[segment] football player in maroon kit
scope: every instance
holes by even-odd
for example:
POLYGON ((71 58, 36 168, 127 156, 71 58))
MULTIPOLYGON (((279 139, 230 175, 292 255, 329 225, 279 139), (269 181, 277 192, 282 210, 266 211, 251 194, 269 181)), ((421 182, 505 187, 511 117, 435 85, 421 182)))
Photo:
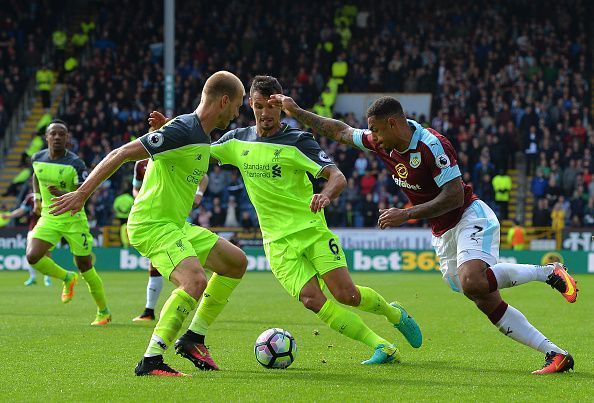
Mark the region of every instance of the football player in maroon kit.
POLYGON ((462 181, 453 146, 446 138, 433 129, 426 129, 414 120, 407 119, 399 101, 387 96, 377 99, 368 109, 367 114, 369 130, 355 129, 340 121, 322 117, 302 109, 289 97, 273 94, 268 102, 282 107, 285 112, 303 124, 312 127, 315 133, 348 145, 376 153, 391 172, 394 180, 414 205, 407 209, 389 208, 380 210, 378 225, 381 229, 400 226, 410 219, 428 219, 433 235, 432 243, 439 258, 444 281, 456 292, 461 292, 479 308, 503 334, 545 354, 545 363, 542 369, 532 372, 536 374, 563 372, 573 368, 574 362, 571 355, 550 341, 528 321, 522 313, 502 300, 499 290, 533 281, 545 282, 560 292, 568 302, 575 302, 577 295, 576 283, 562 264, 538 265, 498 263, 500 231, 498 219, 492 210, 473 193, 472 187, 462 181))
MULTIPOLYGON (((37 210, 35 207, 35 199, 41 197, 34 193, 28 193, 18 208, 8 213, 3 214, 2 218, 6 220, 23 217, 23 216, 28 215, 28 227, 27 242, 29 242, 30 236, 40 216, 40 204, 37 205, 37 210)), ((30 286, 36 284, 36 270, 29 265, 28 264, 29 278, 24 283, 25 286, 30 286)), ((46 275, 44 277, 44 286, 51 286, 51 277, 46 275)), ((46 256, 50 257, 53 246, 46 254, 46 256)))

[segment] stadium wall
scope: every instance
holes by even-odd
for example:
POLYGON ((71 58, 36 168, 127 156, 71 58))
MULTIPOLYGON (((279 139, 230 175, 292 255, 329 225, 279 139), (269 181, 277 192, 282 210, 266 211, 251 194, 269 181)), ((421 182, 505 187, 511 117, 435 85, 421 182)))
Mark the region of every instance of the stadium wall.
MULTIPOLYGON (((355 272, 402 272, 439 273, 439 262, 433 250, 356 249, 345 249, 348 267, 355 272)), ((500 254, 500 261, 516 263, 527 263, 544 264, 554 261, 562 261, 571 268, 572 273, 594 273, 594 253, 579 251, 563 251, 555 252, 502 250, 500 254)), ((148 259, 141 257, 135 249, 111 248, 100 248, 93 249, 96 261, 95 265, 99 271, 129 271, 148 270, 148 259)), ((0 271, 11 271, 24 270, 28 268, 24 248, 0 249, 0 271)), ((248 257, 248 271, 270 271, 263 249, 259 247, 246 247, 244 249, 248 257)), ((73 258, 67 247, 53 250, 52 256, 59 265, 69 269, 74 269, 73 258)))

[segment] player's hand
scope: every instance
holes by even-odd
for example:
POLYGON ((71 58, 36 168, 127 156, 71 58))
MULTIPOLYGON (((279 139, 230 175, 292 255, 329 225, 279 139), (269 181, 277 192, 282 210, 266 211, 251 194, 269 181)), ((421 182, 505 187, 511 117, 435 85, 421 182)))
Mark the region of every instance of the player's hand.
POLYGON ((157 111, 154 111, 149 114, 148 122, 151 128, 151 131, 157 130, 161 128, 169 119, 164 116, 164 115, 157 111))
POLYGON ((50 214, 57 216, 70 211, 73 216, 82 209, 86 201, 84 196, 78 191, 72 191, 74 192, 67 193, 61 196, 55 197, 50 200, 54 203, 49 206, 50 214))
POLYGON ((378 225, 381 229, 385 229, 391 227, 397 227, 407 222, 410 218, 408 213, 405 209, 392 208, 388 209, 379 209, 380 215, 378 221, 378 225))
POLYGON ((295 101, 290 97, 280 94, 274 94, 269 97, 268 103, 273 106, 281 107, 283 111, 289 115, 294 111, 299 108, 295 101))
POLYGON ((312 200, 310 204, 310 208, 312 212, 316 213, 324 208, 330 204, 330 200, 326 195, 322 194, 314 194, 312 200))
POLYGON ((50 185, 52 186, 48 186, 48 189, 53 196, 61 196, 65 194, 64 192, 58 189, 55 185, 50 185))

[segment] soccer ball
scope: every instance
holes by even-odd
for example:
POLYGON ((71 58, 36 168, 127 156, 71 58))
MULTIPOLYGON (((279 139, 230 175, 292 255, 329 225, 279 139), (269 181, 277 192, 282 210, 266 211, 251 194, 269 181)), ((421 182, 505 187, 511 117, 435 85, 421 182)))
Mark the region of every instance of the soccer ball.
POLYGON ((288 331, 277 328, 273 328, 265 331, 257 338, 254 349, 256 358, 259 363, 267 368, 283 369, 288 367, 294 360, 296 356, 297 350, 294 338, 288 331))

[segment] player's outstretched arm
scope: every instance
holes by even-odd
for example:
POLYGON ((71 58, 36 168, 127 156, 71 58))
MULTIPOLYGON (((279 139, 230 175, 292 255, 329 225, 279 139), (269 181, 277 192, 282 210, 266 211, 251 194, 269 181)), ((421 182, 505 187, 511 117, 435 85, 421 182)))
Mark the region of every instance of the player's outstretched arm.
POLYGON ((145 159, 151 157, 139 140, 135 140, 110 152, 96 167, 84 182, 77 190, 52 199, 53 203, 49 206, 50 210, 50 214, 59 215, 70 211, 72 216, 82 209, 86 201, 99 185, 107 179, 126 162, 145 159))
POLYGON ((345 123, 338 120, 323 117, 308 111, 304 110, 297 105, 293 99, 287 96, 279 94, 270 95, 269 103, 276 106, 280 106, 286 113, 305 125, 310 127, 318 134, 332 139, 338 142, 352 146, 357 147, 353 141, 353 133, 355 129, 345 123))
POLYGON ((4 213, 2 216, 2 218, 6 220, 8 219, 19 218, 25 215, 28 212, 22 207, 20 207, 8 213, 4 213))
POLYGON ((318 194, 314 194, 310 206, 311 211, 315 213, 321 210, 325 207, 329 205, 331 201, 338 197, 347 186, 347 182, 345 177, 341 171, 334 165, 331 165, 324 168, 324 169, 319 175, 327 179, 324 189, 318 194))
POLYGON ((206 173, 202 178, 200 184, 199 184, 197 193, 195 195, 193 206, 195 208, 200 205, 201 202, 203 198, 205 192, 208 186, 209 181, 209 177, 206 173))
POLYGON ((461 180, 457 177, 443 185, 440 192, 436 198, 427 202, 405 209, 392 208, 379 210, 380 214, 378 221, 378 226, 382 229, 399 226, 411 219, 425 219, 437 217, 457 208, 460 208, 464 203, 464 189, 461 180))

